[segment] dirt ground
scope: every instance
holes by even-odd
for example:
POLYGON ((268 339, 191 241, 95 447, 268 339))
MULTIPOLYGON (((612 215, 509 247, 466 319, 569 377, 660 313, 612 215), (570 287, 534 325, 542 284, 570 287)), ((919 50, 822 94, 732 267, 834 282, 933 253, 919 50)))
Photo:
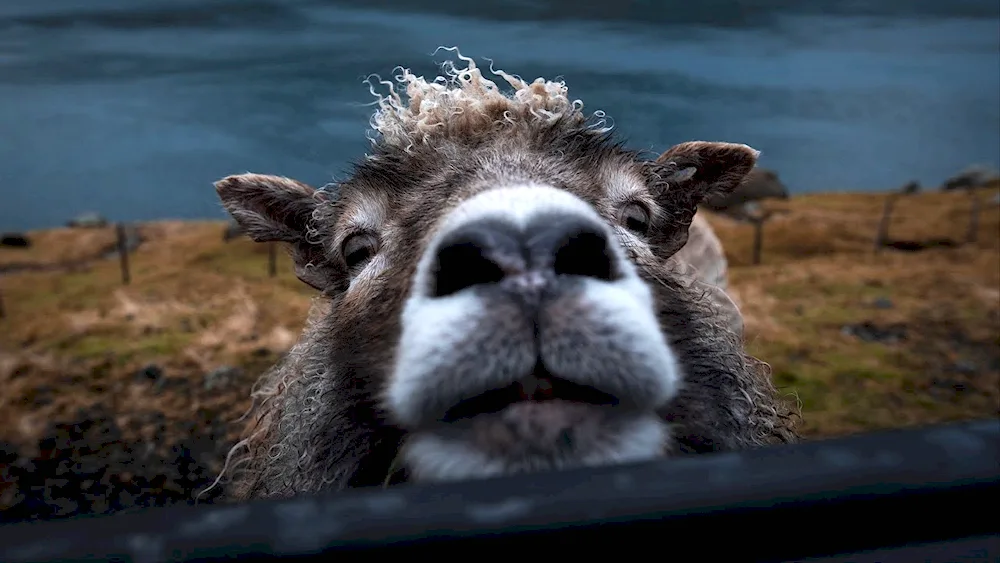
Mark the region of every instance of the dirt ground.
MULTIPOLYGON (((268 248, 242 239, 222 242, 226 223, 166 221, 137 225, 142 244, 130 257, 130 284, 123 285, 117 258, 106 256, 114 247, 114 229, 57 229, 30 233, 30 248, 0 248, 0 296, 5 314, 0 320, 0 522, 127 510, 146 506, 217 499, 223 486, 210 488, 238 434, 254 379, 292 345, 304 321, 313 293, 292 276, 287 256, 279 252, 277 277, 268 277, 268 248)), ((975 242, 966 243, 970 198, 965 193, 930 193, 907 196, 898 202, 889 238, 914 242, 948 239, 960 244, 918 251, 872 250, 884 194, 816 194, 767 204, 780 212, 763 227, 762 264, 751 265, 753 226, 715 215, 709 217, 724 242, 731 265, 732 291, 746 316, 748 350, 771 364, 776 382, 802 409, 802 433, 812 440, 878 429, 1000 415, 1000 208, 997 187, 977 193, 983 205, 975 242)))

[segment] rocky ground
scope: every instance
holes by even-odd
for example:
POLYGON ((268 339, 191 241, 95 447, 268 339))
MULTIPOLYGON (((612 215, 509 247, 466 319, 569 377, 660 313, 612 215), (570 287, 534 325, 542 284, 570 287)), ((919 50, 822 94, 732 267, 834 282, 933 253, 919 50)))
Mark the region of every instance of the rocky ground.
MULTIPOLYGON (((7 381, 16 385, 25 380, 46 380, 52 384, 29 386, 22 395, 21 404, 39 410, 50 408, 59 414, 40 416, 21 416, 20 425, 11 441, 0 441, 0 522, 37 519, 55 519, 83 513, 97 514, 184 502, 215 502, 224 491, 224 484, 212 486, 237 438, 232 421, 238 417, 254 378, 241 368, 225 366, 199 376, 192 372, 175 374, 154 363, 133 371, 129 380, 115 377, 113 362, 106 361, 83 367, 63 367, 57 375, 38 365, 24 364, 13 369, 7 381), (79 393, 69 399, 61 389, 74 389, 79 393), (80 397, 93 392, 89 400, 80 397)), ((255 365, 255 373, 267 367, 262 363, 255 365)))
MULTIPOLYGON (((0 320, 0 523, 127 510, 176 502, 216 502, 225 485, 211 487, 239 433, 255 377, 288 350, 305 318, 312 293, 292 276, 286 256, 279 256, 277 276, 268 276, 268 247, 240 239, 224 242, 225 222, 157 222, 131 230, 130 284, 123 285, 117 260, 105 255, 114 245, 114 228, 62 229, 28 233, 29 246, 0 247, 0 289, 5 315, 0 320)), ((751 265, 752 226, 711 215, 732 264, 732 290, 747 318, 748 349, 772 365, 776 382, 803 407, 803 433, 812 439, 892 427, 1000 415, 1000 208, 995 187, 980 192, 983 209, 975 243, 965 243, 969 198, 961 192, 910 195, 899 202, 889 235, 898 240, 950 239, 961 244, 912 252, 889 250, 875 255, 872 246, 883 194, 820 194, 772 204, 780 212, 764 226, 763 264, 751 265)))
MULTIPOLYGON (((11 444, 0 443, 0 474, 4 483, 0 497, 3 507, 2 522, 61 518, 83 513, 98 514, 191 501, 213 481, 221 458, 232 443, 217 437, 225 435, 225 428, 217 421, 170 422, 163 412, 152 411, 142 420, 135 420, 136 425, 149 424, 157 429, 151 441, 128 440, 125 433, 137 430, 137 426, 122 428, 106 406, 98 404, 88 409, 81 409, 64 422, 52 423, 43 430, 41 439, 27 452, 11 444)), ((202 496, 204 502, 215 501, 222 489, 215 489, 202 496)))

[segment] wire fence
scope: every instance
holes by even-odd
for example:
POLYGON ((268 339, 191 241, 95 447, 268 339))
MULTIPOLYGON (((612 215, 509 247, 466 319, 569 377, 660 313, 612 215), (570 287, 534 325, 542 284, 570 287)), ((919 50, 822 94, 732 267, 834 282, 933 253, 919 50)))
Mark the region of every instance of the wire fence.
MULTIPOLYGON (((874 227, 869 221, 847 213, 835 217, 828 213, 813 215, 810 210, 766 209, 755 209, 727 214, 752 228, 752 242, 749 249, 751 266, 764 264, 765 243, 767 226, 773 224, 775 219, 792 216, 805 220, 813 220, 817 223, 828 222, 849 226, 857 232, 872 229, 873 253, 878 254, 888 248, 903 251, 913 251, 931 247, 954 247, 977 243, 983 203, 980 192, 974 189, 952 191, 958 198, 963 191, 969 202, 967 223, 960 241, 941 236, 927 241, 895 240, 890 236, 893 219, 898 217, 898 203, 905 198, 920 197, 905 188, 885 195, 881 213, 874 227)), ((114 247, 118 257, 121 285, 131 285, 133 277, 131 270, 130 255, 138 250, 139 245, 133 238, 134 227, 123 221, 110 226, 114 229, 116 240, 114 247)), ((270 242, 267 248, 266 273, 271 278, 278 276, 278 243, 270 242)), ((231 223, 223 229, 222 238, 226 243, 243 236, 237 225, 231 223)), ((5 306, 3 287, 0 283, 0 320, 7 316, 8 310, 5 306)), ((64 268, 69 269, 80 264, 75 263, 64 268)), ((0 263, 0 278, 3 274, 3 265, 0 263)))
MULTIPOLYGON (((886 193, 883 202, 882 211, 873 230, 872 243, 873 253, 878 254, 887 248, 905 251, 920 250, 931 247, 955 247, 964 244, 975 244, 978 240, 980 217, 983 206, 981 195, 974 189, 966 190, 965 195, 969 198, 968 218, 963 237, 956 241, 946 236, 933 238, 926 241, 904 240, 896 240, 891 237, 891 228, 894 218, 898 218, 898 202, 904 198, 920 197, 904 187, 901 191, 886 193)), ((748 223, 753 229, 753 240, 751 248, 751 265, 759 265, 763 264, 764 236, 765 227, 772 219, 793 215, 801 219, 815 218, 816 222, 831 222, 830 214, 810 217, 808 211, 780 209, 759 209, 751 211, 734 213, 734 217, 748 223)), ((857 233, 872 228, 867 219, 860 219, 855 216, 839 216, 832 220, 839 224, 855 228, 857 233)), ((955 192, 956 197, 961 197, 960 192, 955 192)))

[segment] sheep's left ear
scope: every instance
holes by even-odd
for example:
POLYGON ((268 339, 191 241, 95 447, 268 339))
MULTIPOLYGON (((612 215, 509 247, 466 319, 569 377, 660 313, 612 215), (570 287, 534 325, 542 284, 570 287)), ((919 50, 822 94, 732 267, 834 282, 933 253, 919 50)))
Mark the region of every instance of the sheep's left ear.
POLYGON ((669 256, 684 246, 688 238, 688 229, 699 205, 710 196, 730 193, 742 183, 756 164, 760 152, 744 144, 719 142, 691 141, 676 145, 665 152, 654 162, 655 182, 659 184, 658 195, 664 213, 668 216, 663 228, 657 233, 655 243, 662 252, 669 256))
POLYGON ((696 205, 711 195, 730 193, 743 181, 756 164, 759 155, 758 151, 744 144, 718 142, 692 141, 676 145, 665 152, 655 161, 661 167, 660 174, 661 179, 669 183, 672 190, 682 192, 696 205))

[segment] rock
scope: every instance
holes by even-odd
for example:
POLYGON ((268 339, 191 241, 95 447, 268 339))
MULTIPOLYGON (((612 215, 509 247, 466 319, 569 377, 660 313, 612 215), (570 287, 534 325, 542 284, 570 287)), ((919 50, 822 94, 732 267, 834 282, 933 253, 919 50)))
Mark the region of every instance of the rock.
MULTIPOLYGON (((29 447, 22 451, 10 444, 0 443, 0 479, 5 485, 0 491, 0 520, 4 523, 132 511, 146 507, 193 503, 194 495, 211 485, 233 442, 226 438, 222 424, 180 425, 152 443, 135 435, 127 436, 121 431, 112 412, 105 406, 99 404, 77 412, 74 417, 49 424, 35 448, 29 447)), ((223 488, 215 487, 199 498, 199 503, 211 503, 220 498, 223 488)), ((162 419, 162 413, 148 413, 149 419, 162 419)))
POLYGON ((897 240, 886 242, 884 247, 904 252, 918 252, 936 248, 955 248, 960 244, 953 240, 945 238, 936 238, 924 241, 908 240, 897 240))
POLYGON ((227 387, 242 376, 242 371, 238 368, 230 366, 222 366, 205 375, 204 380, 204 390, 220 389, 227 387))
MULTIPOLYGON (((933 378, 930 383, 931 390, 941 390, 955 392, 962 392, 967 390, 967 386, 966 383, 952 379, 945 379, 933 378)), ((935 393, 935 395, 940 395, 939 393, 935 393)))
POLYGON ((0 441, 0 466, 5 466, 13 464, 20 456, 18 448, 14 445, 8 442, 0 441))
POLYGON ((54 402, 55 390, 52 386, 46 385, 40 385, 28 390, 25 396, 26 399, 30 400, 33 405, 38 406, 43 406, 51 404, 54 402))
POLYGON ((243 230, 241 226, 234 221, 230 220, 223 234, 223 241, 226 242, 244 235, 243 230))
POLYGON ((31 242, 27 235, 20 233, 2 233, 0 236, 0 246, 4 247, 21 248, 27 248, 31 246, 31 242))
POLYGON ((157 380, 154 385, 154 393, 159 394, 167 390, 175 390, 179 391, 186 390, 190 391, 190 382, 187 378, 179 377, 164 377, 157 380))
POLYGON ((109 223, 107 219, 97 213, 89 212, 80 215, 68 222, 66 226, 73 228, 101 228, 106 227, 109 223))
POLYGON ((750 202, 766 199, 788 199, 789 191, 779 178, 776 172, 761 168, 754 168, 747 176, 743 183, 728 195, 719 195, 708 198, 704 204, 707 208, 721 212, 739 208, 750 202))
POLYGON ((969 361, 963 359, 959 359, 950 366, 951 371, 967 375, 973 375, 977 374, 979 370, 975 364, 969 361))
POLYGON ((1000 179, 1000 173, 993 169, 980 165, 973 165, 946 180, 941 187, 941 191, 949 191, 981 187, 987 184, 1000 179))
POLYGON ((133 378, 139 382, 159 381, 163 375, 163 369, 159 366, 154 364, 150 364, 135 372, 133 378))
POLYGON ((894 324, 883 327, 879 327, 869 320, 865 322, 853 325, 844 325, 841 330, 842 334, 855 337, 866 342, 876 342, 889 344, 898 342, 906 338, 906 325, 894 324))
POLYGON ((893 302, 889 299, 885 297, 876 298, 872 304, 874 308, 881 309, 890 309, 894 307, 893 302))
POLYGON ((921 188, 920 183, 914 180, 909 182, 905 184, 899 189, 899 193, 904 194, 915 194, 919 192, 921 188))

